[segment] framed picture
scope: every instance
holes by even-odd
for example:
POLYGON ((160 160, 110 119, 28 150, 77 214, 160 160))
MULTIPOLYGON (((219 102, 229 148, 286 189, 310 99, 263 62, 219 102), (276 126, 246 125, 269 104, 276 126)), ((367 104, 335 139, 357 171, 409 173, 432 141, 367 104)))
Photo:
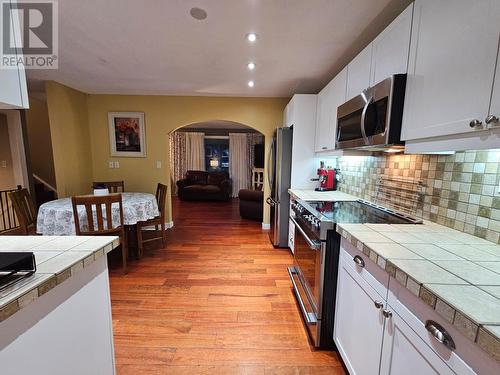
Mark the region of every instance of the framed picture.
POLYGON ((145 135, 144 112, 109 112, 108 114, 109 132, 111 156, 132 157, 146 157, 146 144, 145 135))

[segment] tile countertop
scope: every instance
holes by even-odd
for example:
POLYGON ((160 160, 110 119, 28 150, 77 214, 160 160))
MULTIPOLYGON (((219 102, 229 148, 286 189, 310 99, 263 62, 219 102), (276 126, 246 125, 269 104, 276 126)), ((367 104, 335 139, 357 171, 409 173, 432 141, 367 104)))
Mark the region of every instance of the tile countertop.
POLYGON ((485 240, 433 223, 425 222, 419 225, 405 224, 394 225, 380 224, 337 224, 337 232, 393 277, 411 292, 422 300, 467 337, 500 362, 500 246, 485 240))
POLYGON ((0 236, 0 252, 8 252, 25 251, 34 253, 37 267, 37 271, 32 275, 0 291, 0 322, 5 320, 59 284, 63 282, 119 245, 119 239, 115 236, 0 236))
POLYGON ((304 201, 355 201, 360 199, 354 196, 343 192, 337 191, 318 191, 312 190, 292 189, 288 189, 289 194, 295 197, 304 201))

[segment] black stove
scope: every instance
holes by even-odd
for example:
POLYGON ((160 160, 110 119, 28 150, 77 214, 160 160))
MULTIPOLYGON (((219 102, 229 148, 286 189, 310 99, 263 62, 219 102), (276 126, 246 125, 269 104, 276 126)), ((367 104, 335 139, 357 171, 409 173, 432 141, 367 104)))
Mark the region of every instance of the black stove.
POLYGON ((35 257, 32 252, 0 252, 0 292, 21 280, 32 275, 36 272, 36 266, 35 257))

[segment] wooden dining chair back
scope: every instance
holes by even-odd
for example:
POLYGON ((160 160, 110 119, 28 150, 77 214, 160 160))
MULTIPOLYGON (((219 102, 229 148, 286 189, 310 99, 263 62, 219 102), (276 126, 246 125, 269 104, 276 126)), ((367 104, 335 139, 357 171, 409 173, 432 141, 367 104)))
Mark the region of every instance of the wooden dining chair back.
POLYGON ((72 204, 76 235, 116 235, 120 237, 122 252, 123 272, 127 272, 128 249, 123 216, 123 207, 121 194, 111 194, 103 196, 97 196, 89 195, 72 197, 72 204), (78 207, 84 207, 86 216, 87 226, 82 228, 82 224, 79 214, 78 207), (117 222, 113 222, 113 211, 118 206, 118 215, 117 222))
POLYGON ((167 186, 160 183, 158 183, 156 193, 156 199, 159 211, 159 216, 152 219, 146 221, 142 221, 137 223, 137 232, 138 254, 139 259, 143 255, 143 251, 144 243, 161 239, 163 247, 167 246, 166 245, 166 229, 165 225, 166 209, 165 207, 166 203, 167 190, 167 186), (143 239, 142 230, 144 227, 148 227, 152 225, 157 233, 160 228, 160 235, 143 239))
POLYGON ((125 192, 124 185, 124 181, 101 181, 103 182, 96 181, 98 182, 93 182, 93 189, 95 189, 103 187, 108 188, 109 192, 112 193, 120 193, 125 192))
POLYGON ((35 204, 29 192, 26 188, 21 189, 9 192, 9 196, 20 227, 19 232, 24 235, 36 234, 36 228, 37 212, 35 204))

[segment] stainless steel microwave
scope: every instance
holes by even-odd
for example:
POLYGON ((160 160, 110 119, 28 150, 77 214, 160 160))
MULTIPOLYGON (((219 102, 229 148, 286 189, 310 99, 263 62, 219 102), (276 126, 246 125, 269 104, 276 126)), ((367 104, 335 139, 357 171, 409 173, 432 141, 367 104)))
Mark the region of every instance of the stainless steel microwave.
POLYGON ((400 139, 406 81, 406 74, 396 74, 365 90, 360 94, 338 107, 337 120, 336 149, 353 149, 382 150, 393 147, 401 147, 405 144, 400 139))

